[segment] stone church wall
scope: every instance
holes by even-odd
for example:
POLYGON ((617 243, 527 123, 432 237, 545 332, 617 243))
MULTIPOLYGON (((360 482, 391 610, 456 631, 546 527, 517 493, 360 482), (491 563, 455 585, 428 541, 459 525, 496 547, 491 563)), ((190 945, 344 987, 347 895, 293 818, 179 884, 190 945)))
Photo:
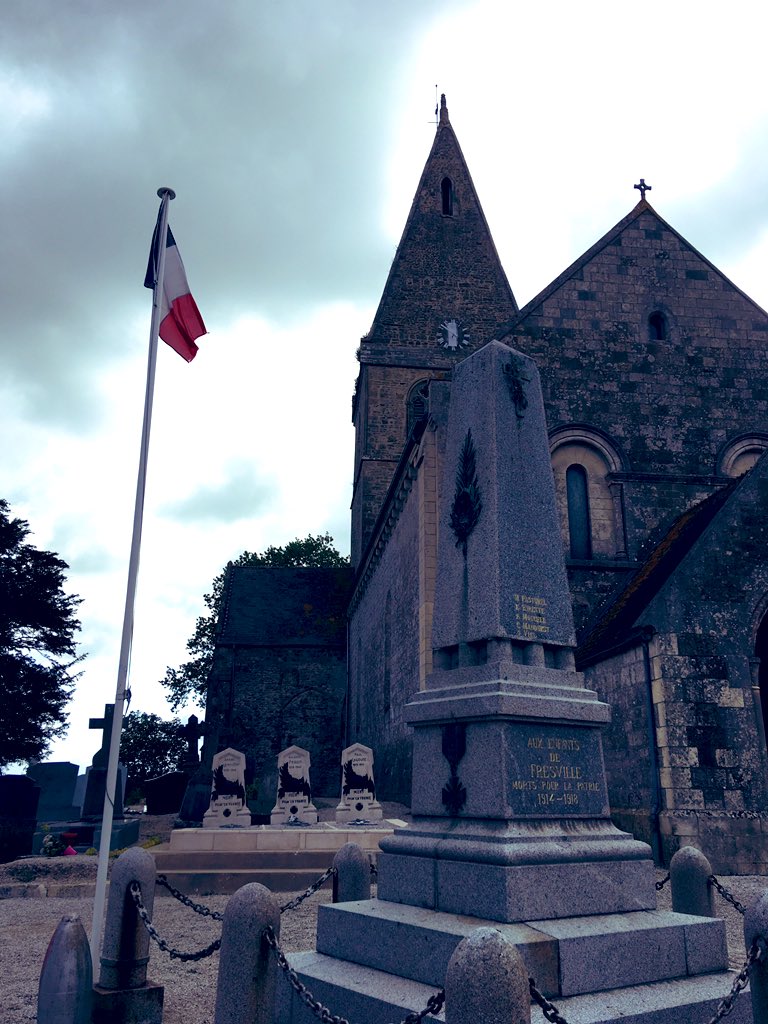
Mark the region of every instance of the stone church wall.
POLYGON ((362 742, 374 749, 377 789, 380 797, 410 803, 411 753, 411 730, 403 720, 403 709, 409 698, 419 687, 419 486, 409 486, 398 515, 367 580, 359 589, 353 600, 353 622, 350 639, 350 678, 354 681, 351 693, 348 734, 349 742, 362 742))
POLYGON ((653 815, 658 809, 658 795, 655 785, 655 758, 652 745, 653 736, 645 654, 641 645, 590 667, 585 673, 586 682, 611 708, 611 721, 603 732, 604 754, 612 818, 618 827, 654 847, 656 826, 653 815))

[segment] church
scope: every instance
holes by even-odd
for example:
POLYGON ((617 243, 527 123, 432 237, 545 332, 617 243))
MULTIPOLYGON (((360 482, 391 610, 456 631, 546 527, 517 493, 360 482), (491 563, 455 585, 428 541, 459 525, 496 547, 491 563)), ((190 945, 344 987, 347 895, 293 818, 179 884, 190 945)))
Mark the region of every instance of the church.
MULTIPOLYGON (((563 548, 577 633, 576 666, 613 713, 603 741, 614 823, 650 844, 662 864, 683 844, 701 847, 716 870, 754 874, 768 871, 768 762, 765 715, 768 696, 768 458, 768 315, 652 209, 642 179, 635 208, 521 310, 501 265, 443 96, 436 133, 370 332, 359 342, 359 372, 352 401, 355 442, 351 529, 351 571, 232 569, 225 590, 209 687, 204 764, 224 745, 246 750, 252 779, 266 777, 281 746, 306 745, 331 796, 341 746, 358 741, 373 747, 379 797, 410 802, 411 736, 402 709, 433 671, 459 652, 433 651, 432 625, 441 493, 454 487, 455 467, 445 465, 446 424, 453 366, 493 339, 533 358, 541 376, 552 463, 563 548)), ((533 640, 541 613, 520 594, 521 613, 533 640)), ((509 391, 523 413, 524 390, 510 374, 509 391)))

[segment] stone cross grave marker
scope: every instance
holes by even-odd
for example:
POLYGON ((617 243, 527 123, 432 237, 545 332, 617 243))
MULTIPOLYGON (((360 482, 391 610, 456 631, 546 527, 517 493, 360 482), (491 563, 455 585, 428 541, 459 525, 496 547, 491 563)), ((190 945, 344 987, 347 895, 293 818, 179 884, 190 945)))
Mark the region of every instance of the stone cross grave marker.
POLYGON ((212 780, 210 805, 203 818, 203 828, 240 827, 251 827, 251 815, 247 806, 244 780, 245 768, 245 754, 232 748, 227 748, 214 755, 212 765, 212 780))
MULTIPOLYGON (((105 704, 103 718, 89 718, 89 729, 102 729, 102 739, 100 749, 93 755, 92 764, 87 770, 86 775, 85 794, 81 811, 81 816, 84 820, 97 821, 103 817, 103 809, 111 741, 111 734, 114 711, 114 704, 105 704)), ((123 819, 123 783, 118 772, 113 812, 114 819, 123 819)))
POLYGON ((343 750, 341 758, 341 798, 336 810, 336 822, 343 822, 362 820, 372 821, 382 819, 382 809, 376 798, 373 768, 373 750, 369 747, 356 742, 343 750))
POLYGON ((271 825, 281 826, 299 824, 315 824, 318 820, 317 810, 311 801, 311 790, 309 773, 310 763, 310 752, 297 746, 292 746, 282 751, 278 756, 278 776, 277 799, 270 816, 271 825))

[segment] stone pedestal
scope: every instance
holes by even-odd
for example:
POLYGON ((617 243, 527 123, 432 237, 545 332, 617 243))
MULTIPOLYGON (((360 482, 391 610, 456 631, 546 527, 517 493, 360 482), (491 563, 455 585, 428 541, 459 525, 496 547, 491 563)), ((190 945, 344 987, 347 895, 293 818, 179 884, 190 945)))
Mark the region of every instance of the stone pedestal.
MULTIPOLYGON (((495 341, 455 366, 443 474, 433 637, 434 672, 405 708, 406 719, 414 728, 412 826, 380 841, 378 899, 319 908, 317 951, 290 958, 308 989, 335 1014, 381 1024, 421 1009, 444 980, 449 959, 464 936, 493 924, 517 948, 540 990, 555 1001, 564 1019, 592 1024, 618 1020, 643 1024, 706 1020, 731 987, 723 921, 657 911, 651 849, 611 824, 600 735, 610 712, 574 669, 574 635, 538 374, 531 360, 495 341)), ((311 1014, 282 980, 276 1020, 284 1024, 309 1024, 311 1014)), ((750 1020, 743 1000, 734 1009, 737 1019, 750 1020)), ((544 1020, 538 1008, 530 1016, 536 1024, 544 1020)))
POLYGON ((500 661, 494 665, 458 669, 459 685, 445 685, 452 673, 436 672, 406 708, 407 719, 414 727, 413 825, 382 841, 378 892, 382 899, 506 922, 655 908, 654 873, 649 847, 611 825, 599 728, 609 717, 609 708, 584 687, 577 672, 500 661), (497 679, 483 679, 491 668, 497 679))

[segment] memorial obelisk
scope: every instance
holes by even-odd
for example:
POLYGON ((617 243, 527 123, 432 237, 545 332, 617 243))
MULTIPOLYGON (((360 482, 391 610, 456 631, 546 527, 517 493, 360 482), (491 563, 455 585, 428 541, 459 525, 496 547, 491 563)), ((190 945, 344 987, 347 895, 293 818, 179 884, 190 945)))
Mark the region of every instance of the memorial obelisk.
POLYGON ((574 669, 574 627, 562 549, 539 375, 531 358, 494 341, 456 366, 452 384, 440 516, 440 531, 432 645, 434 670, 406 708, 406 719, 414 728, 412 825, 381 841, 378 899, 503 922, 516 922, 650 909, 656 904, 651 849, 611 824, 600 734, 611 713, 574 669))

